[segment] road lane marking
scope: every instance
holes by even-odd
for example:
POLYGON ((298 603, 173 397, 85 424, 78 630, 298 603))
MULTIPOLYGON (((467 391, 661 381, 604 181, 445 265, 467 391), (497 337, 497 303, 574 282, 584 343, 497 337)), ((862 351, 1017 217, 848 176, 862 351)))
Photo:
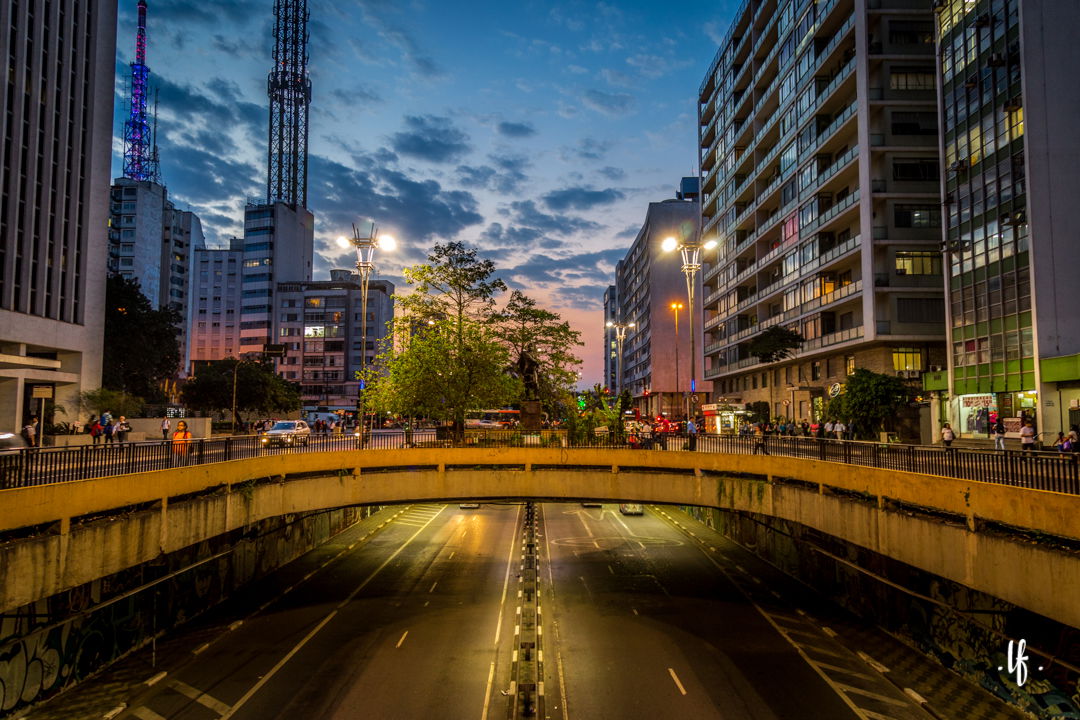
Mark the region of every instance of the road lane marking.
POLYGON ((222 715, 229 711, 229 706, 213 697, 181 681, 175 679, 167 685, 172 689, 209 709, 222 715))
MULTIPOLYGON (((563 716, 563 720, 569 720, 568 708, 563 663, 560 647, 560 635, 558 622, 553 620, 553 627, 555 634, 556 662, 559 685, 559 692, 563 716)), ((551 559, 550 541, 546 529, 546 515, 545 506, 541 503, 540 508, 541 527, 545 529, 544 535, 545 555, 550 562, 546 562, 549 579, 549 586, 553 603, 556 595, 553 571, 554 563, 551 559)))
POLYGON ((490 703, 495 666, 495 662, 493 660, 490 664, 481 718, 482 720, 486 720, 490 703))
POLYGON ((433 592, 434 592, 436 585, 437 587, 438 580, 436 580, 432 585, 428 592, 429 594, 433 592))
POLYGON ((404 642, 409 631, 407 629, 402 635, 395 646, 395 648, 400 648, 403 643, 404 642))
POLYGON ((152 686, 154 685, 167 676, 167 671, 162 671, 145 681, 146 686, 152 686))
MULTIPOLYGON (((347 597, 303 638, 276 664, 265 674, 225 713, 218 720, 228 720, 286 665, 290 659, 294 656, 328 623, 337 615, 341 608, 349 603, 384 569, 425 530, 426 525, 414 533, 381 563, 369 576, 350 592, 347 597)), ((439 513, 435 514, 428 523, 432 522, 439 513)))
MULTIPOLYGON (((132 709, 132 714, 143 720, 167 720, 165 717, 144 706, 140 706, 132 709)), ((121 711, 124 709, 122 706, 111 711, 103 717, 105 720, 109 720, 119 714, 117 710, 121 711)))
POLYGON ((669 667, 668 670, 674 682, 681 694, 685 696, 687 692, 681 682, 674 669, 669 667))
POLYGON ((453 558, 456 552, 457 551, 452 551, 448 557, 448 560, 453 558))

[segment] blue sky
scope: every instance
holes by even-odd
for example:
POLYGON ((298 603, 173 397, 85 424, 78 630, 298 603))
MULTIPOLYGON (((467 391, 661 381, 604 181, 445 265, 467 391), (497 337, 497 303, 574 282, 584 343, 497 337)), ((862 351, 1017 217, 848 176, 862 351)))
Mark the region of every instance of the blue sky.
MULTIPOLYGON (((733 0, 677 4, 654 2, 403 2, 387 0, 336 3, 309 0, 310 66, 313 94, 310 116, 308 205, 316 215, 316 279, 353 261, 332 242, 354 222, 369 218, 398 239, 398 252, 377 257, 378 275, 400 283, 400 268, 422 261, 432 244, 452 239, 463 241, 495 261, 502 279, 564 315, 583 333, 583 384, 601 379, 602 294, 641 223, 648 202, 672 197, 680 176, 696 174, 696 91, 738 4, 733 0)), ((233 0, 196 4, 183 0, 149 0, 148 26, 151 84, 159 89, 159 141, 163 179, 176 203, 200 213, 210 243, 240 233, 244 200, 265 195, 267 114, 266 77, 271 64, 273 0, 233 0)), ((121 0, 118 34, 118 73, 113 175, 121 174, 120 140, 130 59, 134 52, 135 1, 121 0)))

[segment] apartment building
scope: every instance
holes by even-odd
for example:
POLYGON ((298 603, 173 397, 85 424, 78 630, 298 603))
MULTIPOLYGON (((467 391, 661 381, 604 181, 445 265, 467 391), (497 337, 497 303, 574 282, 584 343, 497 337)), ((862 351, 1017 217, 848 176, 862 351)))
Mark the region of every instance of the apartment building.
MULTIPOLYGON (((615 285, 605 298, 605 320, 635 325, 627 329, 621 357, 622 378, 619 390, 628 389, 640 414, 650 417, 665 414, 672 418, 684 417, 688 403, 696 415, 711 388, 709 383, 703 382, 701 356, 701 322, 694 324, 696 352, 692 353, 687 290, 679 251, 666 252, 661 248, 665 238, 674 237, 681 242, 696 242, 699 207, 693 194, 649 204, 643 224, 625 257, 617 264, 615 285), (691 394, 691 362, 696 360, 696 392, 691 394)), ((619 364, 618 347, 613 330, 605 327, 606 374, 617 373, 619 364)), ((696 299, 700 299, 701 274, 697 273, 696 299)))
POLYGON ((286 355, 278 364, 279 374, 287 380, 300 383, 302 404, 306 410, 343 411, 355 413, 360 383, 355 376, 362 364, 374 365, 380 342, 387 334, 387 322, 393 318, 393 283, 374 279, 369 281, 366 321, 362 316, 362 292, 359 276, 352 270, 334 269, 329 281, 279 283, 274 297, 278 334, 275 343, 285 345, 286 355), (364 333, 366 323, 366 349, 364 333))
POLYGON ((196 248, 193 253, 193 270, 191 280, 191 300, 189 304, 187 322, 190 350, 186 371, 193 374, 198 366, 228 357, 238 357, 240 344, 240 303, 241 271, 244 259, 244 239, 233 237, 225 247, 209 247, 196 248))
POLYGON ((100 386, 107 242, 106 231, 115 71, 116 3, 69 0, 0 1, 6 91, 0 94, 0 352, 0 430, 17 430, 36 413, 45 394, 69 412, 55 419, 72 421, 79 406, 79 393, 100 386))
POLYGON ((965 436, 986 437, 999 414, 1014 435, 1023 417, 1033 418, 1046 443, 1051 443, 1058 431, 1080 422, 1080 316, 1076 309, 1077 232, 1073 215, 1080 192, 1080 143, 1075 126, 1080 113, 1080 86, 1073 75, 1080 64, 1080 46, 1074 37, 1080 24, 1080 4, 1053 0, 939 0, 935 2, 941 121, 944 265, 947 275, 948 370, 926 378, 925 387, 940 394, 940 417, 965 436))
POLYGON ((829 393, 841 392, 845 378, 856 366, 915 379, 932 366, 945 366, 938 150, 935 102, 934 17, 928 3, 908 0, 747 0, 738 12, 699 89, 699 126, 703 239, 717 239, 717 251, 705 255, 704 287, 705 377, 714 382, 713 400, 722 407, 767 402, 772 416, 798 420, 818 418, 829 393), (805 340, 792 358, 764 364, 751 353, 751 342, 774 324, 798 331, 805 340))

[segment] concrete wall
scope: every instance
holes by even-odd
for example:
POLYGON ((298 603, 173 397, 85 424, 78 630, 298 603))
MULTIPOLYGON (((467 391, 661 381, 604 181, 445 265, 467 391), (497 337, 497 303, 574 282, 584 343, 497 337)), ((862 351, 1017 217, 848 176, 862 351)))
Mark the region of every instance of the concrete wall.
POLYGON ((282 455, 79 482, 0 491, 0 530, 40 526, 51 531, 0 546, 0 611, 20 606, 264 519, 337 507, 433 500, 512 497, 623 500, 733 509, 793 521, 1028 609, 1066 625, 1080 628, 1080 557, 1059 548, 1080 541, 1080 496, 793 458, 645 451, 498 448, 366 451, 282 455), (78 518, 123 509, 104 520, 79 523, 78 518), (174 497, 186 497, 184 503, 169 504, 174 497))

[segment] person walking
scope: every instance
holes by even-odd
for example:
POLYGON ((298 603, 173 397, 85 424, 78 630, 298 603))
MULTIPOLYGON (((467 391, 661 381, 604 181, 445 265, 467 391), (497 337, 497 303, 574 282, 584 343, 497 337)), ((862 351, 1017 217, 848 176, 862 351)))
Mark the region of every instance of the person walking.
POLYGON ((687 449, 690 451, 695 451, 696 449, 698 430, 697 425, 692 417, 688 419, 686 426, 687 440, 687 449))
POLYGON ((188 460, 192 435, 185 421, 181 420, 177 424, 177 429, 172 436, 172 449, 173 465, 186 465, 188 460))
POLYGON ((38 435, 38 420, 36 416, 32 416, 31 421, 26 424, 23 429, 22 432, 24 439, 29 447, 37 447, 38 443, 37 437, 38 435))
POLYGON ((950 448, 955 436, 955 434, 949 423, 945 423, 942 427, 940 436, 942 444, 947 448, 950 448))
POLYGON ((93 446, 98 446, 102 439, 103 435, 103 428, 99 419, 90 424, 89 433, 91 436, 93 446))
POLYGON ((160 428, 162 435, 162 440, 168 440, 170 435, 171 425, 170 419, 166 415, 162 420, 160 424, 160 428))
POLYGON ((1070 426, 1070 428, 1067 434, 1067 438, 1070 444, 1070 449, 1075 452, 1080 450, 1080 427, 1075 424, 1070 426))
POLYGON ((830 419, 825 423, 824 427, 825 437, 830 438, 834 437, 835 427, 835 423, 830 419))
POLYGON ((834 431, 836 439, 841 440, 845 439, 846 426, 841 420, 837 420, 834 425, 834 431))
POLYGON ((126 420, 125 416, 121 415, 114 427, 114 434, 119 442, 121 443, 125 442, 128 432, 131 431, 131 426, 126 420))
POLYGON ((1025 419, 1020 431, 1021 450, 1026 454, 1035 452, 1036 433, 1031 420, 1025 419))
POLYGON ((103 423, 103 431, 104 443, 107 445, 115 441, 115 424, 107 413, 102 418, 108 417, 108 421, 103 423))
POLYGON ((755 431, 754 445, 752 450, 752 454, 758 454, 759 450, 763 455, 769 455, 766 442, 767 436, 765 432, 765 427, 763 423, 760 423, 755 426, 755 431))
POLYGON ((1003 419, 999 416, 992 427, 992 433, 994 441, 994 449, 1004 451, 1006 448, 1005 444, 1006 434, 1006 429, 1003 419))

